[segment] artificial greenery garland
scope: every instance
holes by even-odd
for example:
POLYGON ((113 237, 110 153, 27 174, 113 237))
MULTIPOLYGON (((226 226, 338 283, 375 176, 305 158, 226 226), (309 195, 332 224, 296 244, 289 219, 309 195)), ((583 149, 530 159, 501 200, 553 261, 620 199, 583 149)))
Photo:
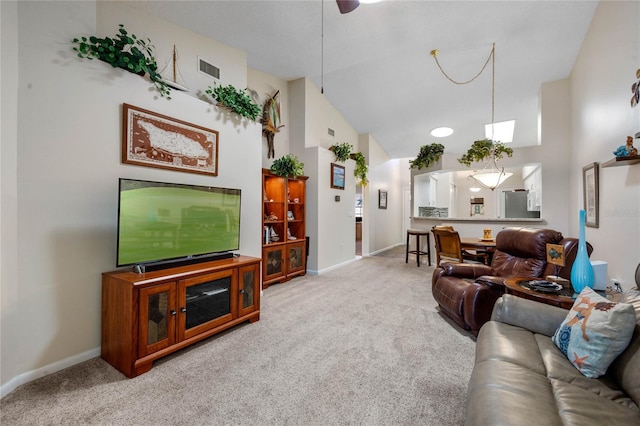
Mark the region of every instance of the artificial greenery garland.
POLYGON ((221 85, 215 85, 215 87, 208 87, 205 92, 211 96, 221 105, 244 117, 248 118, 255 121, 261 110, 260 106, 254 103, 244 90, 237 89, 232 85, 223 86, 221 85))
POLYGON ((359 182, 362 187, 366 186, 369 182, 367 178, 368 167, 366 163, 366 160, 364 156, 361 152, 357 152, 349 154, 351 159, 355 160, 356 164, 354 171, 354 175, 359 182))
POLYGON ((410 168, 420 169, 429 167, 433 163, 439 160, 444 152, 444 145, 436 143, 432 143, 421 147, 417 156, 414 160, 409 160, 410 168))
POLYGON ((125 30, 124 25, 120 23, 118 33, 112 38, 108 37, 100 38, 95 36, 75 38, 71 41, 76 45, 72 48, 76 53, 78 57, 92 60, 94 58, 104 61, 115 67, 137 74, 149 74, 149 78, 162 96, 171 99, 169 86, 163 81, 161 76, 158 72, 158 67, 153 54, 154 47, 149 39, 144 40, 139 38, 134 34, 130 34, 125 30))
POLYGON ((274 161, 270 168, 271 172, 279 176, 286 177, 291 177, 296 178, 304 174, 304 169, 303 171, 304 164, 299 161, 297 157, 291 154, 286 155, 274 161))
POLYGON ((351 148, 352 150, 352 145, 347 143, 343 143, 341 144, 335 144, 329 147, 329 150, 333 152, 335 156, 335 161, 343 162, 350 158, 351 148))
POLYGON ((493 154, 496 160, 502 158, 505 153, 509 157, 511 157, 513 153, 513 149, 505 146, 504 144, 487 139, 482 139, 474 142, 471 147, 458 161, 468 167, 474 162, 479 162, 491 156, 492 151, 493 149, 493 154))

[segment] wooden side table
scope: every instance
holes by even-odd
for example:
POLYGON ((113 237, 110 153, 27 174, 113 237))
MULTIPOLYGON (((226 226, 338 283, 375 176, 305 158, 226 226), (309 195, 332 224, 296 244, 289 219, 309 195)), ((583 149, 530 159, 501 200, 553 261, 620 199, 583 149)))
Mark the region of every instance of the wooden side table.
POLYGON ((572 307, 575 300, 573 296, 574 292, 572 288, 564 288, 558 293, 545 293, 532 290, 520 284, 522 282, 526 282, 532 280, 541 279, 534 277, 518 277, 505 280, 506 293, 527 299, 551 305, 558 306, 565 309, 569 309, 572 307))
MULTIPOLYGON (((565 309, 571 309, 575 301, 575 294, 573 288, 564 288, 557 293, 545 293, 533 290, 526 286, 526 282, 532 280, 539 280, 542 278, 521 277, 518 277, 505 280, 506 293, 527 299, 551 305, 558 306, 565 309)), ((613 293, 613 297, 609 298, 606 292, 602 291, 595 291, 614 302, 619 298, 621 293, 613 293)))

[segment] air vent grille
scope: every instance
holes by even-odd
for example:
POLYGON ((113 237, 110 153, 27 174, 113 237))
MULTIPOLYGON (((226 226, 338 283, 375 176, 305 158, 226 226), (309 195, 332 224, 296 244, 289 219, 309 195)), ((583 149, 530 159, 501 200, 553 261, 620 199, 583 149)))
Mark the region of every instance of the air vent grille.
POLYGON ((328 129, 328 135, 329 135, 333 137, 335 135, 335 131, 333 129, 329 128, 328 129))
POLYGON ((218 79, 220 78, 220 69, 217 67, 201 59, 199 59, 199 71, 206 74, 218 79))

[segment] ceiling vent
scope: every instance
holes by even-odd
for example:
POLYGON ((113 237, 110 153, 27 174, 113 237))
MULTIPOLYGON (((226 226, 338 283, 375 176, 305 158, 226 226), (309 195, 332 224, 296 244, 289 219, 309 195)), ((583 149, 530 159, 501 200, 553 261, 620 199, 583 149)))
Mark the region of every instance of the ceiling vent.
POLYGON ((335 135, 335 131, 333 129, 329 128, 328 129, 328 135, 329 135, 333 137, 335 135))
POLYGON ((213 77, 217 79, 220 79, 220 69, 217 67, 207 62, 200 58, 198 58, 199 60, 199 71, 203 73, 213 77))

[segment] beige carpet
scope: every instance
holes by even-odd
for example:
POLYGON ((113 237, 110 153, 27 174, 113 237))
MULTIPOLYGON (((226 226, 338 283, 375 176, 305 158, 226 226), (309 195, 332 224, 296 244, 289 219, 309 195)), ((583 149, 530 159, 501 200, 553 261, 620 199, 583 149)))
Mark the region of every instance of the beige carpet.
POLYGON ((373 257, 364 258, 347 266, 319 276, 307 276, 269 287, 263 294, 260 322, 242 325, 156 362, 151 371, 129 380, 98 357, 25 385, 5 397, 0 403, 2 425, 50 424, 165 425, 461 425, 464 419, 466 386, 472 369, 475 346, 473 338, 453 325, 438 312, 431 294, 430 276, 433 269, 425 265, 416 268, 414 257, 405 265, 403 249, 398 248, 373 257))

